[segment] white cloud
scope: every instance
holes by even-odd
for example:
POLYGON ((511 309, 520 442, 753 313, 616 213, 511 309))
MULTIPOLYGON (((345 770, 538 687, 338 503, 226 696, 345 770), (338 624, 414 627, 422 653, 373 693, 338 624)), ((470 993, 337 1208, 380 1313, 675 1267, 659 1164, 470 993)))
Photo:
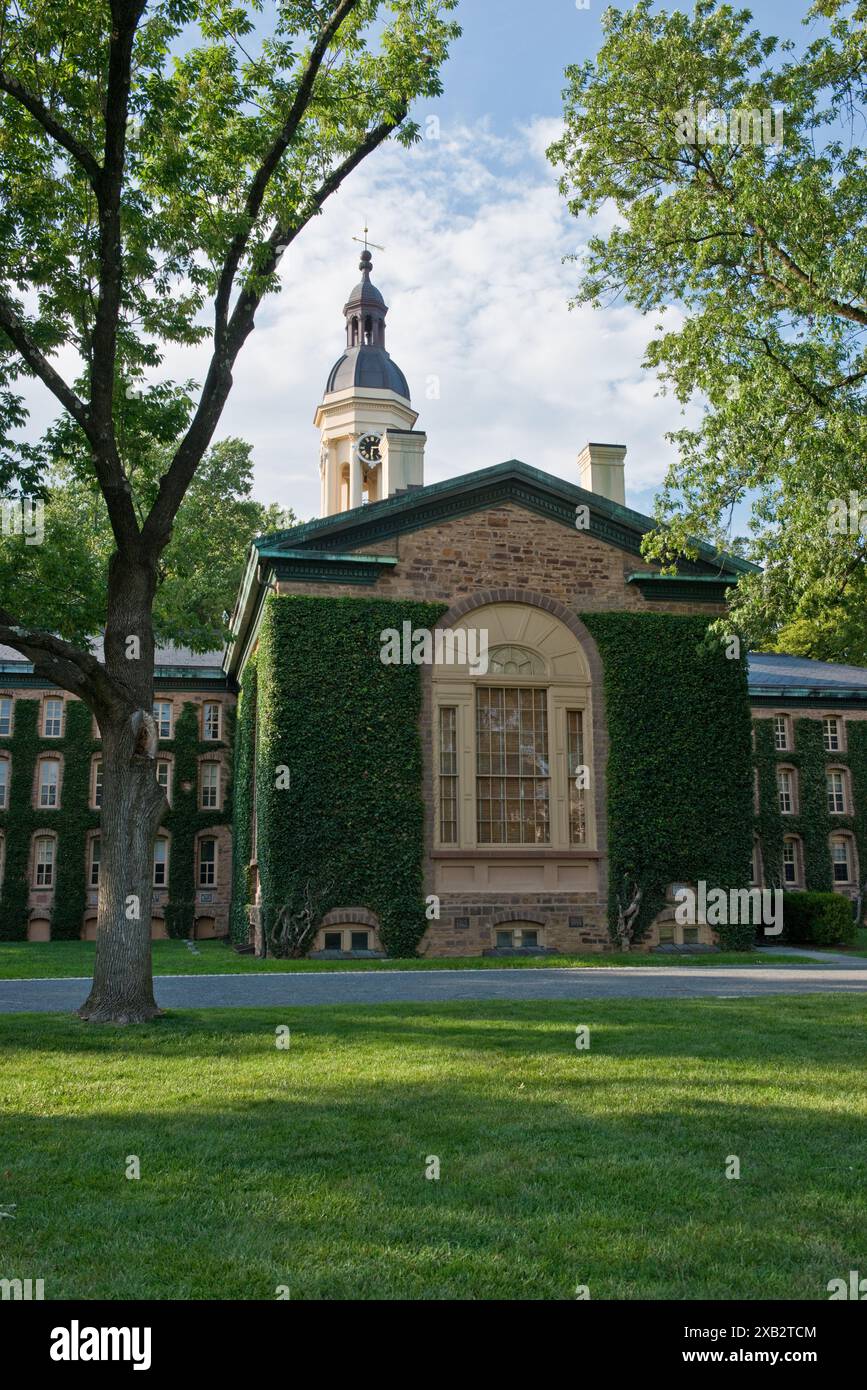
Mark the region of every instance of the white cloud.
MULTIPOLYGON (((406 375, 428 439, 426 477, 430 482, 515 458, 577 482, 576 454, 589 438, 627 444, 627 487, 649 504, 647 489, 660 482, 671 451, 662 436, 680 422, 678 407, 670 398, 654 398, 655 383, 639 365, 653 324, 628 307, 568 310, 579 269, 562 258, 584 246, 591 228, 569 216, 544 151, 560 130, 559 119, 542 117, 502 135, 486 120, 470 127, 442 127, 441 137, 406 150, 393 143, 364 163, 282 259, 282 292, 267 301, 234 371, 235 383, 217 435, 238 434, 253 442, 257 495, 309 518, 319 508, 318 437, 312 422, 329 370, 345 342, 342 306, 357 277, 357 248, 351 240, 369 219, 371 239, 387 247, 375 253, 374 278, 390 306, 387 347, 406 375), (440 400, 426 400, 426 383, 431 375, 440 378, 440 400)), ((178 380, 204 373, 205 355, 172 348, 166 353, 165 372, 178 380)), ((53 413, 33 398, 40 424, 53 413)))

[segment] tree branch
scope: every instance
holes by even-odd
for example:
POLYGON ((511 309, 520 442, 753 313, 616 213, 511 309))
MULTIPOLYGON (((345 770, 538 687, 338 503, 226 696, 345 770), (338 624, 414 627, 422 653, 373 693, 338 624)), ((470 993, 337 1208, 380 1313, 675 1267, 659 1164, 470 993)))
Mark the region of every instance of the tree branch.
POLYGON ((82 428, 89 440, 93 441, 91 422, 86 405, 55 370, 31 337, 25 321, 21 318, 12 301, 0 289, 0 327, 6 334, 31 370, 47 387, 82 428))
POLYGON ((269 183, 293 137, 308 107, 314 83, 330 44, 342 22, 358 4, 360 0, 340 0, 312 49, 288 115, 251 181, 244 207, 245 227, 235 235, 226 254, 215 299, 215 345, 219 347, 227 330, 229 303, 236 273, 261 207, 269 183))
POLYGON ((52 634, 16 623, 14 617, 4 609, 0 607, 0 641, 14 648, 32 663, 37 674, 78 696, 92 708, 108 711, 124 707, 126 703, 123 694, 110 678, 104 666, 91 654, 52 634))
POLYGON ((102 174, 102 168, 89 149, 56 119, 40 98, 31 92, 16 78, 4 69, 0 69, 0 90, 18 101, 34 118, 51 138, 70 153, 87 175, 92 187, 96 189, 102 174))
POLYGON ((228 324, 224 342, 214 348, 208 372, 196 412, 166 474, 161 477, 157 496, 142 530, 142 540, 146 549, 162 550, 170 536, 172 523, 203 454, 209 444, 232 385, 232 367, 243 344, 254 326, 255 315, 263 293, 264 283, 275 270, 283 253, 330 195, 338 189, 348 174, 395 131, 405 119, 408 107, 404 104, 396 118, 373 128, 353 153, 332 171, 312 197, 304 213, 293 226, 273 228, 268 241, 268 253, 264 263, 257 271, 258 288, 248 282, 241 294, 228 324))
POLYGON ((113 412, 118 326, 121 303, 123 267, 122 252, 121 207, 133 46, 137 27, 147 0, 111 0, 112 25, 109 44, 108 77, 105 104, 105 154, 97 192, 99 235, 99 277, 98 300, 91 343, 91 413, 95 452, 99 457, 105 481, 100 476, 100 485, 111 489, 116 500, 112 513, 112 525, 119 549, 128 550, 138 541, 139 532, 117 447, 113 412))

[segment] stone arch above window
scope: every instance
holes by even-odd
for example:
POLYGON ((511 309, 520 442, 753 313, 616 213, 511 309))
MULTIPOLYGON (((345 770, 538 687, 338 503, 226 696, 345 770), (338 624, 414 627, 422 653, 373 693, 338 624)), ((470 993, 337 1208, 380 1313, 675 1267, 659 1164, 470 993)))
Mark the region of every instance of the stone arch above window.
MULTIPOLYGON (((480 676, 505 673, 493 671, 491 661, 500 652, 522 653, 521 660, 535 665, 533 676, 590 684, 590 670, 581 642, 559 617, 546 609, 517 600, 483 603, 457 616, 445 629, 442 661, 433 667, 435 678, 463 673, 480 676), (487 652, 488 663, 473 663, 473 655, 487 652), (469 659, 462 663, 457 660, 465 651, 469 659), (455 636, 448 641, 449 632, 455 636)), ((531 674, 521 670, 507 674, 518 677, 531 674)))

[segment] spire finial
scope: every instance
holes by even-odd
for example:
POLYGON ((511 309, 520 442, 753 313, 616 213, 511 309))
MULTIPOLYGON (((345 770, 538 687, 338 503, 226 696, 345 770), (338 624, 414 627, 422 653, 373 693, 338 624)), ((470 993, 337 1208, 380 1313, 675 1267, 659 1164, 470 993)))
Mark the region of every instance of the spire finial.
POLYGON ((376 243, 369 242, 368 237, 369 226, 365 223, 363 239, 356 236, 352 237, 353 241, 363 244, 364 249, 361 254, 359 265, 359 269, 368 274, 372 267, 372 258, 369 247, 385 251, 384 247, 376 243))

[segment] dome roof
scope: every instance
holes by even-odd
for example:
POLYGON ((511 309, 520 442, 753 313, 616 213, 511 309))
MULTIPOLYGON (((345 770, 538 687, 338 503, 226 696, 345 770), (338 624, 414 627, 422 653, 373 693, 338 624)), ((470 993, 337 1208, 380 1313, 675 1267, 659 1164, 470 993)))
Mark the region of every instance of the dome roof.
POLYGON ((410 393, 405 376, 383 347, 367 345, 350 348, 340 357, 331 370, 326 385, 326 393, 338 392, 357 387, 390 390, 409 401, 410 393))

